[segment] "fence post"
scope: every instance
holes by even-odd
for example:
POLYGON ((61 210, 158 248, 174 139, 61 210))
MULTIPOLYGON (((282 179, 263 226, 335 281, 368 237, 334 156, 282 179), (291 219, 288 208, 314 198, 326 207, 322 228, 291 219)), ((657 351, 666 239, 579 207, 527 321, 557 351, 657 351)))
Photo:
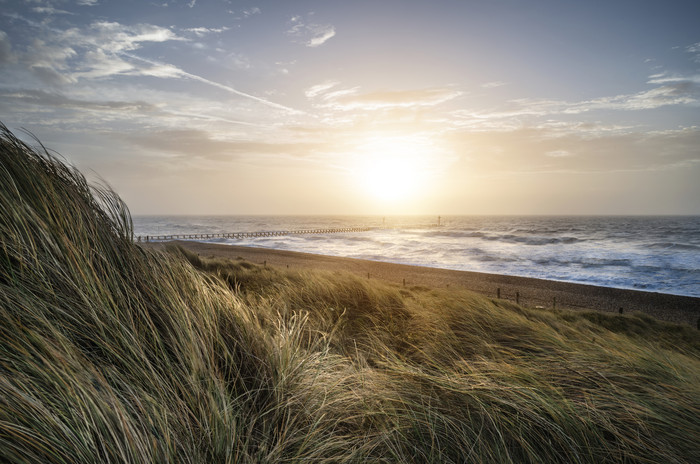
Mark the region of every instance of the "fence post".
POLYGON ((519 304, 520 296, 519 292, 516 292, 516 304, 519 304))
POLYGON ((497 288, 497 298, 500 299, 501 297, 501 289, 499 288, 497 288))

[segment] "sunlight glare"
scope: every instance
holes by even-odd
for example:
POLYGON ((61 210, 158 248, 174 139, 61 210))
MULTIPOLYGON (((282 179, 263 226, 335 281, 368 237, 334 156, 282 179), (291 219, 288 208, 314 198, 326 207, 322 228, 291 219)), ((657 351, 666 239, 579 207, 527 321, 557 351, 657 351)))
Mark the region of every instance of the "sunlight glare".
POLYGON ((394 202, 405 201, 412 197, 420 195, 425 188, 431 168, 430 159, 432 144, 423 138, 411 136, 376 137, 363 144, 358 151, 359 161, 356 171, 364 191, 374 199, 383 202, 394 202))

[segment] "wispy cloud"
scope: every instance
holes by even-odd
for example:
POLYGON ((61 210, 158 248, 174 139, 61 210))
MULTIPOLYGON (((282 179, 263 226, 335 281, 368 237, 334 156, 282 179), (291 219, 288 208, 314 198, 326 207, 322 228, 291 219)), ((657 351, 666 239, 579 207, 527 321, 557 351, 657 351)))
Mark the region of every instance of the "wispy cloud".
POLYGON ((18 105, 27 104, 42 107, 49 107, 66 108, 82 110, 107 110, 126 111, 130 112, 137 111, 154 111, 158 107, 145 101, 96 101, 84 100, 68 97, 56 92, 50 92, 38 90, 21 89, 23 90, 5 91, 0 91, 0 99, 12 102, 13 105, 18 105))
POLYGON ((341 89, 336 89, 338 82, 326 82, 307 89, 305 93, 308 98, 322 100, 318 105, 344 111, 351 110, 376 110, 392 108, 406 108, 435 106, 454 99, 462 95, 461 91, 449 88, 438 88, 398 91, 384 91, 365 93, 359 93, 359 88, 341 89))
POLYGON ((127 140, 139 146, 183 157, 195 157, 224 160, 231 160, 243 157, 254 158, 261 155, 274 156, 290 156, 296 158, 304 158, 310 153, 320 148, 323 144, 298 142, 294 143, 276 143, 248 140, 223 140, 215 138, 208 132, 203 130, 181 129, 126 135, 127 140))
POLYGON ((685 50, 689 53, 693 54, 693 57, 694 61, 700 63, 700 42, 698 42, 687 46, 685 50))
POLYGON ((320 26, 313 31, 314 36, 305 44, 309 47, 317 47, 323 44, 331 38, 335 36, 335 30, 333 26, 320 26))
MULTIPOLYGON (((47 41, 36 39, 28 50, 20 59, 31 72, 42 81, 51 85, 62 85, 76 82, 81 79, 85 80, 104 79, 120 76, 145 76, 161 78, 194 80, 270 107, 297 114, 301 112, 291 108, 214 81, 186 71, 174 65, 144 58, 135 54, 145 43, 159 43, 171 41, 187 41, 170 29, 150 24, 125 25, 115 22, 99 21, 82 28, 73 28, 63 31, 44 28, 44 32, 48 34, 47 41)), ((0 36, 0 57, 8 60, 14 56, 6 36, 0 36)))
POLYGON ((547 129, 522 129, 501 133, 495 139, 492 133, 466 131, 449 134, 450 143, 460 152, 469 153, 472 166, 484 172, 518 172, 522 173, 545 172, 589 173, 602 172, 634 172, 672 169, 700 163, 696 148, 700 141, 700 129, 694 126, 674 130, 650 132, 636 131, 621 134, 617 133, 601 134, 593 138, 578 132, 571 132, 555 137, 547 129))
MULTIPOLYGON (((328 81, 323 83, 315 85, 309 88, 305 91, 305 95, 309 98, 312 98, 326 92, 340 83, 336 81, 328 81)), ((0 35, 0 39, 2 38, 0 35)))
POLYGON ((577 102, 570 102, 558 100, 536 99, 527 98, 511 100, 501 108, 488 110, 471 110, 463 109, 452 112, 455 126, 468 126, 481 130, 513 130, 523 127, 523 118, 539 118, 566 115, 577 115, 599 111, 640 111, 656 109, 667 106, 696 105, 700 104, 700 87, 697 76, 685 77, 657 74, 650 77, 649 84, 657 84, 657 87, 637 93, 603 97, 577 102))
POLYGON ((672 84, 683 83, 700 84, 700 74, 697 75, 685 76, 677 74, 670 74, 666 72, 650 75, 647 84, 667 84, 674 83, 672 84))
POLYGON ((41 14, 54 15, 62 14, 65 15, 74 15, 74 13, 64 10, 57 9, 51 6, 45 6, 43 7, 33 7, 32 10, 33 12, 41 14))
POLYGON ((481 85, 482 88, 495 88, 503 86, 507 85, 505 84, 507 83, 500 81, 494 81, 490 82, 487 82, 481 85))
POLYGON ((242 12, 243 17, 246 18, 252 16, 252 15, 261 14, 261 9, 258 7, 254 7, 247 9, 242 12))
POLYGON ((227 10, 228 14, 234 15, 234 19, 240 20, 248 18, 252 16, 257 15, 263 13, 259 7, 252 7, 247 9, 241 10, 227 10))
POLYGON ((198 37, 203 37, 209 34, 220 33, 226 31, 230 29, 229 27, 214 28, 198 27, 190 28, 182 29, 186 32, 192 33, 198 37))
POLYGON ((317 47, 323 44, 336 35, 334 26, 327 24, 323 24, 309 23, 305 22, 301 16, 294 16, 289 20, 290 27, 287 32, 288 36, 296 37, 300 42, 305 44, 308 47, 317 47))

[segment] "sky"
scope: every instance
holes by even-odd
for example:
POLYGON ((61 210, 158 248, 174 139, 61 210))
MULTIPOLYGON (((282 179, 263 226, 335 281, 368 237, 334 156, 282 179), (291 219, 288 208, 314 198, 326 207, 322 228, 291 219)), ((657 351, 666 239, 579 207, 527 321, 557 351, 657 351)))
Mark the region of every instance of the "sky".
POLYGON ((19 136, 24 128, 90 178, 107 183, 125 200, 133 214, 567 214, 700 214, 700 1, 532 1, 498 0, 373 1, 95 0, 0 0, 0 121, 19 136))

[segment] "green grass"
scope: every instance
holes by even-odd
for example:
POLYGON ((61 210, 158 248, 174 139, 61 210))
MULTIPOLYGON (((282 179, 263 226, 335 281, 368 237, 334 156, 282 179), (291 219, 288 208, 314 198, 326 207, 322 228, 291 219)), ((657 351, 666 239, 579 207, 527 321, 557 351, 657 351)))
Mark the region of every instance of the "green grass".
POLYGON ((336 273, 287 271, 239 261, 203 259, 175 246, 162 253, 135 245, 128 208, 107 188, 91 188, 80 173, 43 152, 24 145, 2 127, 0 165, 0 462, 429 462, 700 463, 700 349, 697 330, 644 317, 535 310, 457 290, 407 289, 336 273))

